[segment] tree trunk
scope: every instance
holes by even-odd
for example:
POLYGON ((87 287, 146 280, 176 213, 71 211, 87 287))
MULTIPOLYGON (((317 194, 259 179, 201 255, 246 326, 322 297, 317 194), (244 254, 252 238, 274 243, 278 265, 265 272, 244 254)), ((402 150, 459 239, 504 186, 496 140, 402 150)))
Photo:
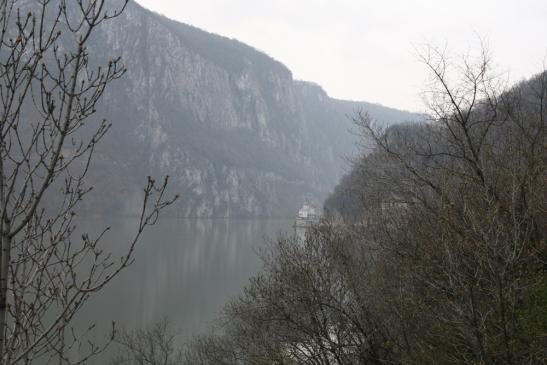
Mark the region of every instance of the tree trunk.
POLYGON ((0 268, 0 365, 4 365, 4 349, 6 326, 7 298, 9 263, 10 265, 11 239, 9 234, 10 223, 5 221, 2 225, 1 236, 1 245, 0 268))

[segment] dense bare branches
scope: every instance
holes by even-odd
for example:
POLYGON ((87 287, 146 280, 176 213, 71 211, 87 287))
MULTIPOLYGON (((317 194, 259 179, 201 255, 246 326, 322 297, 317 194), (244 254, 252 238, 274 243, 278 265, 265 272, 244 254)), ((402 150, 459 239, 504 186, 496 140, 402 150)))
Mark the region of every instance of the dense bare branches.
POLYGON ((220 334, 196 339, 186 354, 186 364, 330 364, 381 363, 385 361, 395 361, 397 356, 392 351, 391 331, 387 322, 382 323, 373 311, 377 305, 375 289, 370 285, 373 275, 370 270, 371 253, 363 249, 362 243, 343 230, 325 222, 323 226, 310 231, 305 242, 294 239, 283 239, 270 246, 263 254, 265 269, 261 274, 253 278, 241 296, 226 307, 220 334))
POLYGON ((400 138, 399 129, 378 131, 363 114, 357 118, 365 134, 376 141, 377 153, 386 154, 405 174, 410 183, 402 184, 401 180, 392 178, 387 188, 402 196, 411 196, 418 204, 413 204, 413 214, 407 216, 387 234, 376 237, 378 241, 398 254, 393 266, 407 267, 411 275, 402 286, 420 287, 420 294, 413 297, 413 305, 426 309, 419 320, 430 325, 416 338, 415 348, 426 349, 432 346, 445 350, 446 357, 440 361, 438 353, 430 358, 419 357, 419 361, 451 363, 537 363, 546 353, 530 351, 543 338, 524 324, 541 313, 537 307, 527 307, 523 300, 531 291, 538 295, 546 289, 541 278, 545 273, 545 234, 544 205, 546 156, 540 145, 545 143, 544 107, 547 103, 541 82, 545 77, 545 72, 529 82, 510 89, 498 89, 496 78, 492 77, 487 56, 484 51, 477 64, 465 62, 459 70, 457 86, 452 85, 446 58, 434 48, 423 59, 432 71, 435 83, 430 98, 434 118, 431 123, 414 127, 414 138, 400 138), (408 233, 394 241, 390 237, 403 230, 408 233))
POLYGON ((116 341, 118 345, 118 353, 111 362, 112 365, 178 365, 182 363, 182 353, 179 349, 175 335, 171 333, 168 321, 165 319, 160 322, 147 329, 130 332, 124 331, 118 337, 116 341))

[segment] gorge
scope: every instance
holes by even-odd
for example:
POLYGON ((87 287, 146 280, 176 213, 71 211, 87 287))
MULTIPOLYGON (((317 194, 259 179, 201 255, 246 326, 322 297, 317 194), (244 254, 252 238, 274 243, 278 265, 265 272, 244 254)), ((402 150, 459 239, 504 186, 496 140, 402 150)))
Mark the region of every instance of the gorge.
POLYGON ((111 85, 102 101, 99 115, 108 119, 114 125, 99 147, 89 179, 96 188, 92 198, 84 202, 84 211, 100 214, 105 213, 131 215, 140 201, 141 183, 147 175, 161 176, 170 175, 171 190, 181 194, 181 200, 170 214, 180 217, 292 217, 304 200, 321 203, 338 182, 347 165, 345 160, 355 154, 356 137, 352 133, 352 115, 359 110, 367 111, 380 123, 395 123, 417 118, 413 114, 375 104, 332 99, 319 85, 293 79, 291 71, 278 61, 236 40, 214 35, 188 25, 173 21, 145 9, 131 1, 129 6, 116 22, 106 22, 89 43, 89 53, 98 59, 120 55, 128 70, 125 76, 111 85))

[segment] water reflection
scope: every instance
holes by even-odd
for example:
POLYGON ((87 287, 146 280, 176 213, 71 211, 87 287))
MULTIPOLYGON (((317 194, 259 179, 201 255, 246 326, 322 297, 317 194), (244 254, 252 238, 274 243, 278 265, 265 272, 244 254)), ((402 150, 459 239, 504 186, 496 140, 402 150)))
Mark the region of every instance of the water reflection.
MULTIPOLYGON (((98 325, 95 336, 102 336, 113 320, 129 329, 144 327, 167 316, 184 339, 193 334, 205 331, 216 317, 226 301, 239 293, 251 275, 260 269, 262 263, 255 253, 267 237, 273 238, 282 232, 291 233, 292 220, 182 220, 168 219, 160 222, 146 232, 135 253, 136 262, 100 294, 89 302, 78 321, 82 325, 94 320, 98 325)), ((133 219, 116 219, 107 223, 115 228, 107 237, 108 249, 118 254, 123 252, 121 243, 127 242, 136 224, 133 219)), ((87 230, 93 232, 104 226, 106 222, 99 220, 87 220, 84 225, 87 230)))

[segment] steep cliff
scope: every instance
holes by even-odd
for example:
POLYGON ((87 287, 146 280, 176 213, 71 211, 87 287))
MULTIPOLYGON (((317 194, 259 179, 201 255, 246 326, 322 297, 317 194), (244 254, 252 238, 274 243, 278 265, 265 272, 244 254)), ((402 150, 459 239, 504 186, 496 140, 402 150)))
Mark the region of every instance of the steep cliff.
POLYGON ((333 100, 317 85, 294 80, 291 73, 284 65, 244 44, 173 21, 149 11, 132 2, 121 17, 103 27, 92 41, 89 52, 99 55, 121 55, 129 72, 108 90, 101 105, 101 114, 114 123, 112 130, 102 143, 90 179, 97 187, 97 191, 87 204, 87 210, 129 214, 139 199, 140 185, 146 175, 171 175, 171 189, 180 193, 183 198, 171 212, 179 216, 220 217, 263 217, 292 215, 305 198, 320 202, 339 180, 344 166, 343 158, 351 154, 354 146, 349 115, 360 109, 368 110, 378 121, 397 122, 413 118, 411 114, 371 104, 333 100))

